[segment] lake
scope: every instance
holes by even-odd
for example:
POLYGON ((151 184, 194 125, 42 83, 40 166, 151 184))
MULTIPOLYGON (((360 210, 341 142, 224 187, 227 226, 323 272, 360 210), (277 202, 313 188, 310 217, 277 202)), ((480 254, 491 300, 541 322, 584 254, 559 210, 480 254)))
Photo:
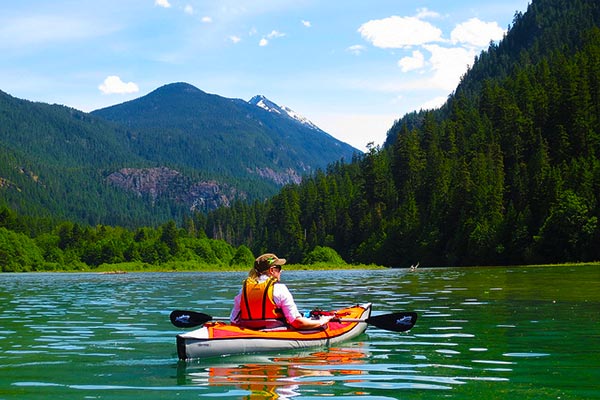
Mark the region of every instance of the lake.
POLYGON ((118 275, 84 274, 0 274, 0 399, 186 399, 190 398, 267 399, 315 399, 325 397, 354 399, 600 399, 600 265, 567 267, 421 268, 415 270, 321 271, 283 271, 282 280, 287 283, 302 311, 317 307, 332 309, 358 303, 373 302, 373 315, 397 311, 416 311, 420 317, 411 332, 397 333, 371 327, 357 339, 332 347, 284 353, 224 357, 188 362, 177 361, 175 335, 182 331, 170 324, 168 316, 173 309, 188 309, 228 317, 232 301, 246 273, 133 273, 118 275))

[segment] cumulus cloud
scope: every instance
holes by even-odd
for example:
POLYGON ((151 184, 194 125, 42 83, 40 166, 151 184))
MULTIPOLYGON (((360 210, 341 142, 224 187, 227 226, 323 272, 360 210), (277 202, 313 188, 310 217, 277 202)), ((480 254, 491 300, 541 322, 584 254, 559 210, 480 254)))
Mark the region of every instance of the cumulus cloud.
POLYGON ((155 0, 155 5, 158 6, 165 8, 169 8, 171 7, 171 3, 170 5, 169 0, 155 0))
POLYGON ((306 28, 310 28, 312 25, 310 21, 302 20, 301 22, 303 26, 308 27, 306 28))
POLYGON ((476 53, 474 49, 470 49, 459 47, 447 48, 434 44, 424 46, 431 54, 429 62, 434 73, 432 80, 439 88, 451 91, 455 89, 459 82, 461 77, 467 70, 469 65, 472 65, 476 53))
POLYGON ((241 38, 239 36, 231 35, 229 38, 230 41, 235 44, 239 43, 241 40, 241 38))
POLYGON ((489 44, 490 40, 498 41, 502 38, 505 32, 496 22, 486 22, 482 21, 477 18, 472 18, 467 21, 456 26, 454 30, 451 33, 451 41, 454 43, 463 43, 469 45, 480 47, 485 47, 489 44))
MULTIPOLYGON (((450 39, 445 38, 441 29, 422 19, 441 17, 438 13, 431 11, 426 8, 419 8, 415 17, 390 16, 386 18, 369 21, 361 25, 358 31, 364 39, 376 47, 384 49, 403 49, 411 52, 398 60, 397 64, 403 73, 417 71, 421 73, 429 73, 421 79, 408 81, 401 84, 404 89, 411 89, 411 85, 432 90, 439 90, 450 91, 454 90, 474 60, 476 53, 487 46, 491 40, 500 40, 505 33, 496 22, 485 22, 476 18, 472 18, 455 26, 450 35, 450 39)), ((439 97, 434 102, 440 101, 439 97)))
POLYGON ((108 76, 98 87, 100 91, 104 94, 122 94, 135 93, 139 91, 138 85, 133 82, 129 82, 127 83, 123 82, 119 76, 113 76, 108 76))
POLYGON ((401 48, 428 43, 442 41, 442 31, 438 28, 431 24, 414 17, 404 17, 392 16, 382 19, 369 21, 361 25, 358 31, 363 37, 377 47, 384 48, 401 48))
POLYGON ((192 5, 188 4, 184 7, 184 12, 189 15, 193 15, 194 13, 194 9, 192 5))
POLYGON ((262 38, 259 42, 259 46, 263 47, 267 46, 269 42, 266 38, 262 38))
POLYGON ((212 23, 213 20, 212 19, 210 16, 205 16, 201 18, 201 22, 206 23, 212 23))
POLYGON ((398 65, 403 72, 407 72, 418 69, 422 68, 425 64, 425 59, 423 53, 417 50, 412 52, 412 57, 405 57, 398 61, 398 65))

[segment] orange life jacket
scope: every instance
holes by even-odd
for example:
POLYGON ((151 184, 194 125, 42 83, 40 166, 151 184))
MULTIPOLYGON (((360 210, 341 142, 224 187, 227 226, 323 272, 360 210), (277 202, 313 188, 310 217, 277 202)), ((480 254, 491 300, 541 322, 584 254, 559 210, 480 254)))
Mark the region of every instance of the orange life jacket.
POLYGON ((243 284, 242 294, 240 304, 240 319, 245 321, 285 320, 285 317, 281 309, 275 304, 273 296, 273 289, 277 279, 271 277, 265 281, 259 282, 250 278, 246 279, 243 284))

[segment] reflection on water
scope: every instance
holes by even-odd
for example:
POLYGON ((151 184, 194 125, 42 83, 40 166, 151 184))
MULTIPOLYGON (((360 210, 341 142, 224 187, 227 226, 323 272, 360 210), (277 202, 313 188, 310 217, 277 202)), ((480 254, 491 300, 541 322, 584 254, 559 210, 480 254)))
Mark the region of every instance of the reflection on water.
MULTIPOLYGON (((181 382, 199 385, 226 386, 233 385, 249 393, 245 398, 252 399, 286 399, 300 395, 299 386, 316 385, 333 385, 335 381, 345 383, 361 381, 368 372, 354 367, 363 364, 369 354, 358 347, 352 348, 333 348, 323 349, 305 354, 285 356, 281 355, 274 356, 262 355, 236 357, 223 363, 205 367, 197 364, 181 362, 182 368, 178 371, 181 382)), ((365 393, 354 391, 353 395, 361 395, 365 393)), ((325 391, 321 390, 320 394, 325 396, 325 391)))
POLYGON ((416 274, 401 270, 318 272, 287 272, 285 278, 303 311, 317 307, 334 309, 362 302, 374 303, 374 315, 398 311, 418 311, 418 324, 408 333, 397 333, 369 327, 363 336, 334 348, 272 354, 214 358, 186 363, 177 361, 175 335, 181 331, 170 324, 168 316, 173 309, 191 309, 217 316, 227 316, 244 273, 203 273, 98 275, 92 274, 0 274, 0 399, 94 398, 113 399, 137 398, 142 390, 145 399, 216 397, 258 399, 332 397, 382 399, 412 398, 495 399, 600 399, 598 391, 600 348, 600 267, 570 268, 513 268, 421 269, 416 274))

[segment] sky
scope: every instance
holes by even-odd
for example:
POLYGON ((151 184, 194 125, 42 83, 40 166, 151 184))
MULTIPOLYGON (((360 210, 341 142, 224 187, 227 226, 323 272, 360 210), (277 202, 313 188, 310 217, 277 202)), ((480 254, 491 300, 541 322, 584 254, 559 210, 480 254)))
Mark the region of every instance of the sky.
POLYGON ((392 123, 409 112, 439 107, 445 102, 473 61, 493 41, 499 43, 517 12, 526 12, 530 0, 456 1, 436 0, 149 0, 21 0, 0 2, 0 90, 20 99, 64 105, 88 112, 141 97, 166 84, 177 82, 187 82, 208 93, 247 100, 259 94, 302 115, 336 138, 364 151, 370 145, 381 146, 392 123))

